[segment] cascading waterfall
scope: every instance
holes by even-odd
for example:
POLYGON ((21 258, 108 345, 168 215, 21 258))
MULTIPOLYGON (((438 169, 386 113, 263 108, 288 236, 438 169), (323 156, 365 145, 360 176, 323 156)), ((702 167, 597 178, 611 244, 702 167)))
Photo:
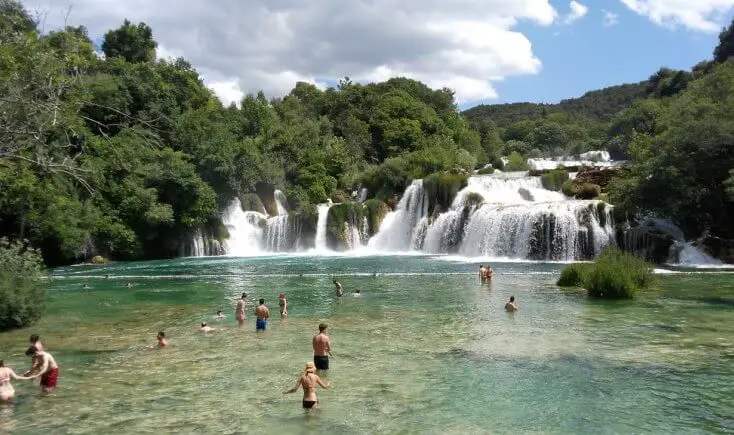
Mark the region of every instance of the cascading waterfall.
POLYGON ((324 251, 328 249, 326 236, 327 224, 328 212, 332 205, 331 203, 327 203, 323 204, 319 204, 317 207, 317 211, 318 215, 316 231, 315 242, 315 249, 318 251, 324 251))
POLYGON ((285 252, 289 250, 289 218, 287 214, 277 216, 267 219, 265 231, 265 247, 268 252, 285 252))
POLYGON ((262 213, 243 210, 239 199, 235 198, 223 214, 223 223, 227 228, 229 233, 229 237, 226 241, 224 247, 227 254, 234 256, 249 256, 258 254, 262 251, 263 231, 267 217, 262 213))
POLYGON ((275 197, 277 216, 281 216, 289 214, 285 205, 287 200, 285 194, 280 190, 275 189, 274 194, 274 199, 275 197))
POLYGON ((422 180, 414 180, 406 190, 403 196, 397 205, 395 210, 387 214, 382 223, 379 232, 369 241, 368 246, 377 250, 390 251, 405 251, 414 249, 421 229, 428 221, 422 222, 428 215, 428 204, 422 180))

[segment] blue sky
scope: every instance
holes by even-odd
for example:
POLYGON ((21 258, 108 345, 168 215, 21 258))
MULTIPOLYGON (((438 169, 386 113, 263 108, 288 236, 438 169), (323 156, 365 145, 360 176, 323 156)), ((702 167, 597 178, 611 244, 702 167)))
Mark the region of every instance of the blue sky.
MULTIPOLYGON (((557 102, 563 99, 580 96, 588 91, 618 84, 642 81, 663 66, 679 69, 689 69, 700 61, 711 58, 714 47, 718 44, 718 35, 693 31, 681 27, 673 29, 653 23, 647 17, 636 14, 617 2, 610 1, 605 9, 618 15, 618 24, 607 27, 603 25, 604 13, 600 7, 590 4, 587 15, 570 25, 542 27, 532 23, 521 22, 515 29, 524 33, 533 44, 533 51, 543 64, 541 71, 535 75, 511 76, 493 84, 499 95, 499 99, 483 100, 488 104, 526 101, 535 102, 557 102)), ((555 1, 553 6, 562 11, 566 2, 555 1)), ((483 102, 479 101, 461 105, 467 107, 483 102)), ((732 22, 729 14, 725 22, 732 22)))

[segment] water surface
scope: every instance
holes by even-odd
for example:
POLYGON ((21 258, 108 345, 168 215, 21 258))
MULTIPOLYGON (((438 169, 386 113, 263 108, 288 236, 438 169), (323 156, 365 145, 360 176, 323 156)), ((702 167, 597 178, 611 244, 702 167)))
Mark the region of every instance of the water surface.
POLYGON ((47 315, 34 328, 0 335, 0 356, 19 371, 30 363, 23 355, 29 333, 38 332, 61 366, 60 387, 51 397, 39 398, 35 383, 15 382, 18 398, 13 405, 0 407, 1 428, 16 433, 158 433, 163 432, 416 433, 732 433, 734 425, 734 275, 709 273, 661 275, 661 288, 632 301, 608 302, 590 300, 578 291, 562 290, 554 286, 561 264, 496 263, 493 283, 481 285, 476 276, 478 264, 448 258, 404 256, 358 258, 283 256, 245 259, 203 258, 56 269, 49 285, 47 315), (282 395, 311 356, 310 338, 324 320, 335 349, 328 378, 334 389, 319 392, 321 410, 306 414, 300 407, 301 394, 282 395), (232 312, 240 292, 247 291, 253 300, 265 298, 274 315, 265 335, 254 332, 254 305, 250 303, 246 328, 238 329, 232 312), (290 317, 282 322, 277 317, 277 293, 288 295, 290 317), (167 350, 150 350, 158 330, 165 330, 171 344, 167 350), (342 281, 347 293, 340 301, 333 296, 332 276, 342 281), (511 315, 502 309, 510 295, 515 295, 521 310, 511 315), (207 335, 197 332, 201 320, 223 329, 207 335), (218 325, 212 316, 218 308, 229 316, 218 325), (357 288, 364 296, 352 297, 357 288))

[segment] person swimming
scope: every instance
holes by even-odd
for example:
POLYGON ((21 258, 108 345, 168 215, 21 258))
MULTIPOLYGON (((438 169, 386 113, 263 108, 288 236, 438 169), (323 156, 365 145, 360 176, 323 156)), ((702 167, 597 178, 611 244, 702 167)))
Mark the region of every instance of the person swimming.
POLYGON ((10 367, 5 367, 3 360, 0 360, 0 402, 5 401, 11 401, 14 397, 15 391, 10 381, 11 380, 30 380, 34 378, 32 377, 23 376, 17 375, 10 367))
POLYGON ((207 322, 201 322, 199 331, 204 333, 213 331, 216 329, 207 325, 207 322))
POLYGON ((165 336, 165 332, 161 331, 157 334, 157 340, 159 349, 160 348, 164 348, 168 346, 167 340, 166 340, 165 336))
POLYGON ((222 319, 226 317, 227 316, 223 314, 222 310, 217 310, 215 317, 217 319, 222 319))
POLYGON ((281 318, 285 318, 288 314, 287 309, 287 301, 286 297, 283 293, 279 293, 278 299, 279 301, 279 305, 281 318))
POLYGON ((328 382, 325 383, 319 376, 315 374, 316 368, 313 362, 310 361, 306 363, 303 374, 299 378, 295 386, 292 388, 283 392, 283 394, 288 394, 296 392, 300 386, 303 388, 303 392, 302 407, 305 409, 317 408, 318 401, 316 393, 316 389, 317 385, 325 389, 330 389, 330 386, 328 382))
POLYGON ((268 308, 264 304, 265 301, 262 297, 259 301, 259 305, 256 309, 255 313, 256 317, 256 331, 265 331, 267 325, 267 321, 269 317, 269 312, 268 308))
POLYGON ((356 297, 360 297, 361 295, 361 290, 359 289, 357 289, 353 296, 356 297))
POLYGON ((511 296, 509 300, 510 301, 506 303, 505 308, 508 312, 513 312, 518 310, 518 307, 514 296, 511 296))

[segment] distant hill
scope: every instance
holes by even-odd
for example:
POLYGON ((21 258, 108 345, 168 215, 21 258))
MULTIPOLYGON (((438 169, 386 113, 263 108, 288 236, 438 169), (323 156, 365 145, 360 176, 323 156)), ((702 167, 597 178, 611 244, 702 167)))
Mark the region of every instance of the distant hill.
POLYGON ((489 118, 499 127, 507 127, 516 122, 523 120, 530 120, 540 118, 555 112, 564 112, 575 118, 584 118, 590 121, 608 121, 618 112, 628 107, 635 101, 648 96, 650 81, 644 81, 633 84, 623 84, 589 92, 578 98, 566 99, 556 104, 518 103, 487 105, 479 105, 462 112, 472 123, 489 118))

